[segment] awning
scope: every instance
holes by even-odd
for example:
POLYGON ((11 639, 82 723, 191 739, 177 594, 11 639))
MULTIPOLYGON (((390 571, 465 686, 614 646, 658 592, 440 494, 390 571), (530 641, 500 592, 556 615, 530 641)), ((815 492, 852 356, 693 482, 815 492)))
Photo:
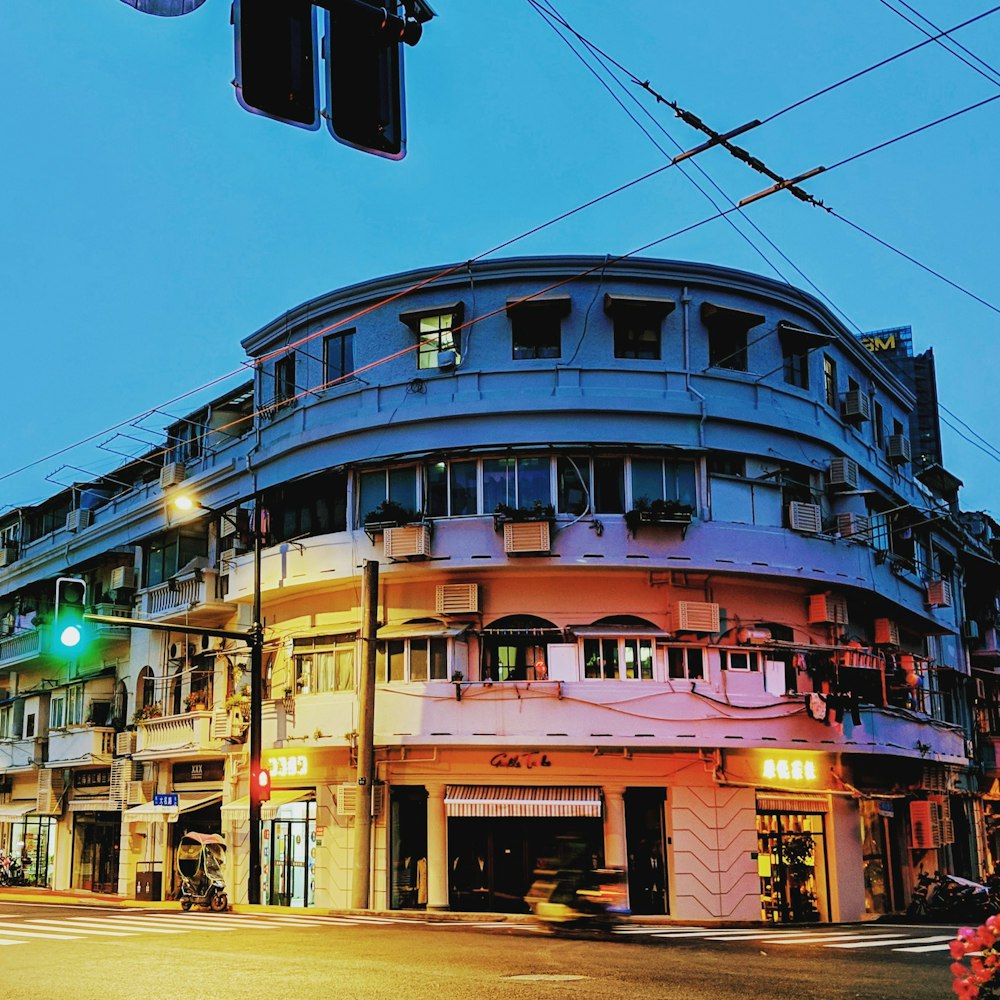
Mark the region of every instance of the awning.
POLYGON ((450 785, 446 787, 445 801, 446 815, 454 817, 602 817, 602 796, 600 787, 583 786, 547 787, 450 785))
POLYGON ((621 310, 639 310, 656 315, 661 320, 673 311, 677 303, 672 299, 654 296, 632 295, 622 295, 608 292, 604 297, 604 309, 607 314, 612 315, 621 310))
POLYGON ((377 639, 381 640, 417 637, 455 637, 468 630, 468 625, 450 626, 442 622, 419 623, 409 622, 382 625, 377 631, 377 639))
POLYGON ((462 325, 464 310, 464 302, 458 301, 452 303, 437 305, 431 305, 417 309, 406 311, 399 314, 400 321, 411 328, 415 333, 419 331, 420 320, 425 318, 450 314, 454 317, 453 325, 458 326, 462 325))
POLYGON ((827 798, 815 798, 790 794, 770 793, 766 794, 758 793, 756 807, 757 813, 796 813, 817 814, 829 812, 829 804, 827 798))
POLYGON ((83 798, 73 799, 68 802, 68 811, 73 812, 110 811, 120 812, 120 806, 106 797, 104 798, 83 798))
POLYGON ((571 306, 571 296, 551 296, 529 295, 518 298, 509 298, 506 303, 506 310, 509 315, 514 310, 529 309, 546 309, 558 313, 561 317, 569 314, 571 306))
POLYGON ((29 813, 35 811, 37 804, 35 800, 24 802, 12 802, 0 805, 0 822, 10 822, 18 820, 22 818, 29 813))
POLYGON ((578 637, 632 637, 641 638, 646 637, 673 638, 674 633, 647 626, 621 625, 569 625, 566 630, 578 637))
POLYGON ((174 822, 179 815, 221 801, 222 793, 217 791, 210 793, 194 793, 184 792, 178 793, 178 807, 157 805, 150 803, 146 803, 127 809, 124 814, 126 823, 166 821, 174 822))
POLYGON ((836 339, 833 334, 801 328, 784 320, 778 320, 778 334, 783 344, 791 345, 798 344, 807 349, 819 347, 836 339))
MULTIPOLYGON (((261 804, 261 820, 270 821, 276 818, 278 810, 284 805, 293 802, 312 798, 314 790, 310 789, 284 790, 272 790, 270 799, 261 804)), ((227 821, 234 821, 238 822, 249 818, 249 796, 242 796, 225 804, 222 808, 222 820, 227 821)))
POLYGON ((710 327, 717 323, 729 324, 744 330, 748 330, 764 322, 765 316, 747 310, 734 308, 706 301, 701 304, 701 317, 703 322, 710 327))

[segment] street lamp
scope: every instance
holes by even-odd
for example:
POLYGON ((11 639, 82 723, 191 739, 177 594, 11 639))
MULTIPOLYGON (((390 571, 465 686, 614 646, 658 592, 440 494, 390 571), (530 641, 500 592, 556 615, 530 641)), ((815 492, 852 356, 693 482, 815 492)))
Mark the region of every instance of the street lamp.
MULTIPOLYGON (((254 559, 252 624, 248 633, 232 633, 235 637, 249 640, 251 655, 250 671, 251 682, 249 739, 250 777, 249 810, 249 856, 248 903, 259 904, 262 873, 261 854, 261 787, 258 778, 261 768, 261 738, 263 659, 263 629, 261 607, 261 562, 262 548, 261 525, 261 498, 258 492, 254 497, 250 534, 252 539, 254 559)), ((177 510, 188 512, 197 508, 211 512, 208 507, 186 494, 179 494, 171 501, 177 510)), ((239 525, 227 514, 220 514, 239 530, 239 525)))

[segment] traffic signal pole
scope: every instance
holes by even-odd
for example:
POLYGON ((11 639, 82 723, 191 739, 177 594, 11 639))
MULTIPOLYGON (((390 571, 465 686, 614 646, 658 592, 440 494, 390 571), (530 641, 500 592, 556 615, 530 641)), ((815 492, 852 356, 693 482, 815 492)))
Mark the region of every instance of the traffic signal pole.
POLYGON ((251 681, 249 751, 250 778, 248 903, 260 904, 262 867, 261 858, 261 788, 257 779, 261 763, 261 742, 263 666, 263 629, 261 605, 261 563, 262 549, 261 526, 261 499, 259 493, 254 500, 252 530, 254 549, 253 616, 251 630, 251 681))

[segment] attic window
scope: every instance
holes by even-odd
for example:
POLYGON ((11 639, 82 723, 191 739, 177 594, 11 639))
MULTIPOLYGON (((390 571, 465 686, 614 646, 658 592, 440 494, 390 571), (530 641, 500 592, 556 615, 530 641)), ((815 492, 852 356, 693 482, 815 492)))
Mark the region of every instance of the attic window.
POLYGON ((457 356, 461 352, 461 332, 464 316, 464 303, 459 301, 448 305, 432 306, 399 314, 401 319, 419 339, 417 354, 417 369, 435 369, 439 367, 439 353, 452 350, 457 356))
POLYGON ((512 356, 514 360, 548 359, 561 357, 561 321, 570 311, 570 297, 558 297, 508 301, 507 310, 512 329, 512 356))
POLYGON ((709 333, 709 366, 744 372, 748 371, 747 350, 747 337, 748 331, 764 322, 764 316, 746 311, 723 306, 708 302, 703 302, 701 308, 701 318, 709 333))
POLYGON ((624 359, 661 360, 661 329, 664 318, 674 310, 675 302, 671 299, 634 296, 620 296, 607 293, 604 298, 604 311, 612 318, 614 326, 614 357, 624 359))

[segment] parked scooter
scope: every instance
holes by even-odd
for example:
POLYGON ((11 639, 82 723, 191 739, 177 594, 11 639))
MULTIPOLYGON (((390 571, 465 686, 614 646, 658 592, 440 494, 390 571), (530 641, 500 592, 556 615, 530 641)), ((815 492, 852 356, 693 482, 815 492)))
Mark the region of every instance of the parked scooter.
POLYGON ((222 911, 229 908, 222 871, 225 860, 226 844, 222 837, 214 834, 186 833, 177 849, 176 869, 180 880, 180 903, 183 910, 188 911, 195 905, 208 908, 214 911, 222 911))
POLYGON ((981 920, 990 915, 1000 912, 1000 879, 995 873, 989 880, 987 885, 947 873, 935 872, 934 878, 921 871, 918 876, 906 914, 910 919, 951 921, 960 920, 981 920))

